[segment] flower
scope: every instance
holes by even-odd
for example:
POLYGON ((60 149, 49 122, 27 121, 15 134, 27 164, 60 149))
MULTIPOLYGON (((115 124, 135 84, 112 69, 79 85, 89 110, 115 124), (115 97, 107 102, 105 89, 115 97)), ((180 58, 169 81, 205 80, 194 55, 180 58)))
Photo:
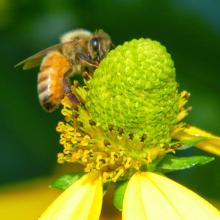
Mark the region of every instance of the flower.
POLYGON ((191 108, 185 107, 190 95, 187 91, 178 92, 178 85, 176 81, 174 63, 165 47, 158 42, 147 39, 140 39, 127 42, 111 51, 95 71, 90 73, 90 78, 84 81, 84 85, 79 86, 79 82, 73 82, 71 89, 79 104, 73 103, 67 96, 62 100, 64 120, 59 122, 56 129, 60 134, 60 143, 63 147, 63 151, 58 154, 58 163, 78 163, 83 167, 84 177, 76 173, 60 178, 58 182, 52 185, 56 188, 67 189, 45 212, 40 219, 99 219, 102 201, 102 186, 106 192, 109 184, 113 184, 115 189, 113 204, 123 213, 123 219, 137 219, 141 220, 150 219, 192 219, 201 215, 220 217, 219 213, 213 207, 198 196, 174 182, 155 173, 164 173, 188 168, 198 165, 202 165, 213 160, 215 158, 203 156, 181 157, 175 155, 176 151, 182 150, 197 145, 203 149, 213 152, 218 152, 220 138, 188 125, 183 120, 187 115, 191 108), (189 212, 189 204, 192 199, 191 206, 195 207, 195 212, 189 212), (158 207, 159 211, 154 208, 158 207))
POLYGON ((74 183, 57 198, 48 208, 39 219, 42 220, 61 220, 70 219, 95 220, 99 219, 100 214, 102 205, 102 181, 101 176, 97 173, 90 173, 85 175, 80 179, 74 183))
POLYGON ((179 131, 178 132, 173 134, 173 138, 175 138, 179 140, 187 140, 191 139, 195 137, 200 138, 200 137, 204 137, 207 138, 203 141, 196 144, 196 147, 200 148, 200 149, 217 155, 220 156, 220 137, 218 137, 212 134, 202 130, 196 127, 190 126, 189 126, 179 131))
POLYGON ((125 193, 123 205, 123 220, 131 220, 135 219, 144 220, 188 220, 196 219, 205 220, 209 219, 216 220, 220 220, 220 212, 214 207, 204 199, 200 197, 196 194, 190 190, 170 179, 164 176, 155 173, 149 172, 138 172, 132 176, 128 184, 127 189, 125 193))

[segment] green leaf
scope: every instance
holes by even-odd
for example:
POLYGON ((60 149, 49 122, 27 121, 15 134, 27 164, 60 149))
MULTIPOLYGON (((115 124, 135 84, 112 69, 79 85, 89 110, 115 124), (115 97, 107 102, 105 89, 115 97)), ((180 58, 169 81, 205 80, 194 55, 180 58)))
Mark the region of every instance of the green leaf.
POLYGON ((122 182, 118 182, 116 185, 116 187, 114 191, 113 199, 113 203, 116 208, 120 211, 122 211, 123 200, 125 192, 128 182, 129 181, 120 181, 122 182))
POLYGON ((76 173, 72 173, 66 174, 57 179, 57 180, 50 185, 48 186, 51 188, 61 189, 63 190, 67 188, 73 183, 79 179, 84 173, 82 172, 78 172, 76 173))
POLYGON ((183 145, 179 148, 177 149, 180 150, 184 150, 194 146, 199 143, 203 141, 209 139, 206 137, 199 137, 195 138, 187 140, 183 140, 180 142, 179 143, 183 145))
POLYGON ((162 172, 168 172, 180 170, 191 168, 199 165, 203 165, 214 160, 215 159, 214 157, 200 156, 196 156, 180 157, 176 157, 172 155, 167 155, 158 165, 157 171, 158 170, 162 172))

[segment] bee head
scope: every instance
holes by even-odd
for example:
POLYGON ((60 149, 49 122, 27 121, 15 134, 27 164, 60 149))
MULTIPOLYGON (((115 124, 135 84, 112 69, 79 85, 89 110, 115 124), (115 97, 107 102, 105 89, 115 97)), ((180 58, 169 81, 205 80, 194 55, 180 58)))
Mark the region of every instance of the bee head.
POLYGON ((110 36, 106 33, 104 31, 100 30, 101 31, 97 31, 91 38, 89 42, 89 50, 91 57, 95 60, 99 61, 104 58, 105 55, 107 54, 111 47, 112 43, 110 36))

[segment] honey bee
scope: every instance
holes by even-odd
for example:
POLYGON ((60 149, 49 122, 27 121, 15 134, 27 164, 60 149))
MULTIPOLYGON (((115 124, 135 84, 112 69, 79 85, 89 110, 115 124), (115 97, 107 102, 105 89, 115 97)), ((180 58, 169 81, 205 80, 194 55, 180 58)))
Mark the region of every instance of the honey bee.
POLYGON ((89 31, 82 29, 76 29, 61 36, 60 43, 41 51, 26 59, 18 63, 15 67, 22 65, 24 70, 30 69, 40 65, 40 70, 38 74, 38 86, 37 86, 39 101, 43 109, 48 112, 54 111, 59 105, 65 93, 76 106, 79 102, 75 96, 71 92, 69 84, 69 78, 76 74, 81 74, 86 71, 90 74, 92 74, 102 60, 109 51, 112 45, 112 42, 110 36, 102 30, 92 33, 89 31))

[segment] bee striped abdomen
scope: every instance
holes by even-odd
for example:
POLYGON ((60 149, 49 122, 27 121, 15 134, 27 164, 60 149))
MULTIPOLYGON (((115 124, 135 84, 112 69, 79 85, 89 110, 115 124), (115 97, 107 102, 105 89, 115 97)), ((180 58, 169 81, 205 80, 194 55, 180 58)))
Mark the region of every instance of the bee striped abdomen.
POLYGON ((64 75, 68 73, 69 72, 71 67, 68 61, 65 56, 64 56, 60 53, 56 51, 51 51, 53 52, 48 53, 46 57, 43 59, 38 76, 38 94, 40 103, 44 110, 50 112, 54 110, 58 107, 61 100, 64 94, 63 85, 63 81, 64 75))

